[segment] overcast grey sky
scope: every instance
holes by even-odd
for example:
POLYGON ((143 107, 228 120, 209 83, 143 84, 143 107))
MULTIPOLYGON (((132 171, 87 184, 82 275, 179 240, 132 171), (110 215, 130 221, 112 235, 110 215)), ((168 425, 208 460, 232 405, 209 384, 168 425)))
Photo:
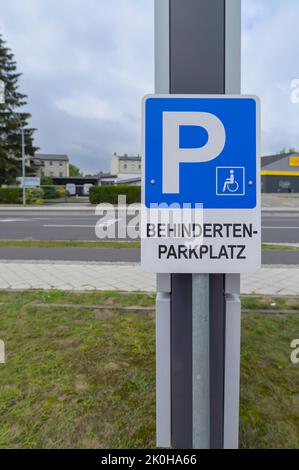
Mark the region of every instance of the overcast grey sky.
MULTIPOLYGON (((154 61, 153 52, 153 0, 1 0, 0 29, 15 55, 19 70, 24 74, 21 81, 22 90, 29 95, 28 107, 32 115, 32 125, 38 128, 36 143, 42 152, 68 154, 73 162, 86 172, 96 172, 109 169, 110 158, 114 151, 121 153, 140 153, 140 120, 141 96, 153 92, 154 61)), ((260 95, 263 107, 263 154, 275 152, 284 147, 299 147, 299 105, 292 104, 290 82, 299 77, 298 34, 299 0, 243 0, 243 79, 242 92, 260 95)))

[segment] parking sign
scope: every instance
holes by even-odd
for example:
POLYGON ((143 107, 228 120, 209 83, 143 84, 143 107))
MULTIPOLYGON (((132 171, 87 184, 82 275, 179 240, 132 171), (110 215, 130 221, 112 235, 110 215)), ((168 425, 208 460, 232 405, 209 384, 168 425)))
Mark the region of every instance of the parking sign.
POLYGON ((259 147, 259 102, 256 97, 246 96, 208 96, 154 95, 144 98, 144 154, 143 185, 144 223, 142 246, 142 264, 146 270, 157 272, 236 272, 257 270, 261 264, 260 229, 260 170, 259 147), (170 217, 174 209, 183 211, 187 208, 193 210, 193 219, 186 223, 187 231, 179 230, 186 224, 178 221, 172 226, 171 220, 163 225, 158 221, 161 214, 165 217, 166 212, 170 217), (155 215, 154 222, 145 221, 151 213, 155 215), (190 247, 190 241, 193 245, 193 251, 185 250, 186 243, 190 247), (196 255, 194 249, 197 241, 200 245, 196 255), (238 254, 236 246, 243 250, 238 254), (155 211, 160 207, 160 216, 155 211))

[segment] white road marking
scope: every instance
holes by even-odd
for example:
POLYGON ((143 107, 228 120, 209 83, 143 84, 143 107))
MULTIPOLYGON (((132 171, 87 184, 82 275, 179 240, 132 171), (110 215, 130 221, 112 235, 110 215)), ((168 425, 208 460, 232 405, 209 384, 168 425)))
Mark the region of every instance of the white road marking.
MULTIPOLYGON (((96 224, 96 223, 92 225, 81 225, 61 224, 53 224, 43 225, 44 227, 49 228, 95 228, 96 224)), ((117 223, 120 219, 112 219, 108 221, 98 225, 100 227, 108 227, 117 223)))
POLYGON ((48 217, 39 218, 33 217, 35 218, 24 218, 6 219, 0 219, 0 223, 6 223, 23 222, 28 222, 44 220, 50 220, 50 218, 48 217))
POLYGON ((100 227, 108 227, 117 223, 120 219, 118 218, 116 219, 111 219, 108 221, 102 224, 97 225, 100 227))
POLYGON ((30 222, 30 219, 1 219, 0 222, 4 223, 15 222, 23 222, 29 220, 30 222))
POLYGON ((60 224, 62 225, 55 224, 51 224, 49 225, 43 225, 43 227, 48 228, 93 228, 96 226, 94 225, 74 225, 60 224))
POLYGON ((262 229, 267 229, 284 230, 292 230, 290 229, 298 230, 299 228, 299 227, 293 226, 289 227, 275 226, 263 226, 262 229))

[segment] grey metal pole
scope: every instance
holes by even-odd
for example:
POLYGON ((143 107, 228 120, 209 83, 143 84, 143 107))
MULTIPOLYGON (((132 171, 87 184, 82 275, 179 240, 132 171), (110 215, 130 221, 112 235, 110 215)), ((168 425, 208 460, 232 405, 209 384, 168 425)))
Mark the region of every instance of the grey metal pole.
POLYGON ((24 128, 21 124, 21 128, 22 152, 22 199, 24 207, 26 204, 26 190, 25 183, 26 170, 26 166, 25 143, 25 137, 24 128))
MULTIPOLYGON (((176 289, 172 291, 172 356, 173 360, 172 375, 172 415, 173 445, 178 448, 206 447, 219 448, 223 447, 224 340, 225 309, 224 298, 224 275, 210 275, 208 283, 206 277, 186 275, 172 275, 172 282, 176 289), (209 346, 209 358, 199 358, 200 351, 209 346), (202 377, 199 389, 197 388, 196 377, 201 373, 202 377), (204 332, 209 329, 209 340, 205 339, 204 332), (209 409, 208 414, 201 413, 202 408, 209 409), (185 333, 183 339, 180 334, 182 328, 185 333), (198 402, 205 397, 205 403, 198 402), (186 306, 182 313, 182 305, 186 306), (207 318, 204 323, 201 318, 207 318), (197 363, 203 359, 203 363, 197 363)), ((225 0, 187 0, 183 2, 179 0, 170 0, 170 92, 177 94, 225 94, 225 0)))
MULTIPOLYGON (((178 448, 215 448, 238 447, 239 354, 240 350, 240 328, 239 275, 229 276, 223 274, 207 275, 173 274, 169 275, 158 275, 157 289, 159 293, 157 301, 157 338, 165 338, 164 345, 157 340, 157 445, 178 448), (169 417, 169 406, 164 407, 166 402, 171 405, 169 417)), ((241 23, 240 10, 241 0, 155 0, 156 60, 156 93, 185 94, 240 94, 240 35, 241 23)))
MULTIPOLYGON (((224 449, 234 449, 238 448, 239 442, 239 406, 240 384, 240 354, 241 332, 241 304, 239 295, 240 293, 240 274, 225 275, 225 299, 226 303, 225 308, 226 312, 225 325, 225 354, 224 375, 225 379, 224 384, 224 432, 224 440, 223 445, 224 449)), ((231 0, 226 2, 226 29, 225 46, 226 62, 225 93, 230 94, 241 94, 241 0, 231 0)))
POLYGON ((193 413, 193 448, 198 449, 210 449, 210 345, 209 324, 210 320, 209 315, 210 304, 209 293, 209 274, 193 275, 192 284, 192 322, 193 334, 192 338, 193 352, 193 413))
MULTIPOLYGON (((172 446, 171 431, 171 275, 167 274, 157 274, 156 324, 156 439, 157 447, 168 448, 172 446)), ((169 30, 170 0, 155 0, 155 92, 161 94, 169 94, 169 30)))

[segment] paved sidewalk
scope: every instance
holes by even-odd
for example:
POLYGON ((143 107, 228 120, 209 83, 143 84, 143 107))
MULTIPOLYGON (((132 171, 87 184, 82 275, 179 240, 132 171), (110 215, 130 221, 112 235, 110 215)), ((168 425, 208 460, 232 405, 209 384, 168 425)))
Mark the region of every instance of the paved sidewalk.
MULTIPOLYGON (((5 261, 0 263, 0 289, 55 289, 77 291, 104 290, 142 291, 151 292, 155 291, 155 275, 143 272, 138 264, 114 263, 84 263, 62 262, 15 262, 5 261)), ((299 295, 299 267, 288 267, 265 267, 257 273, 242 275, 241 292, 247 294, 290 295, 299 295)))

